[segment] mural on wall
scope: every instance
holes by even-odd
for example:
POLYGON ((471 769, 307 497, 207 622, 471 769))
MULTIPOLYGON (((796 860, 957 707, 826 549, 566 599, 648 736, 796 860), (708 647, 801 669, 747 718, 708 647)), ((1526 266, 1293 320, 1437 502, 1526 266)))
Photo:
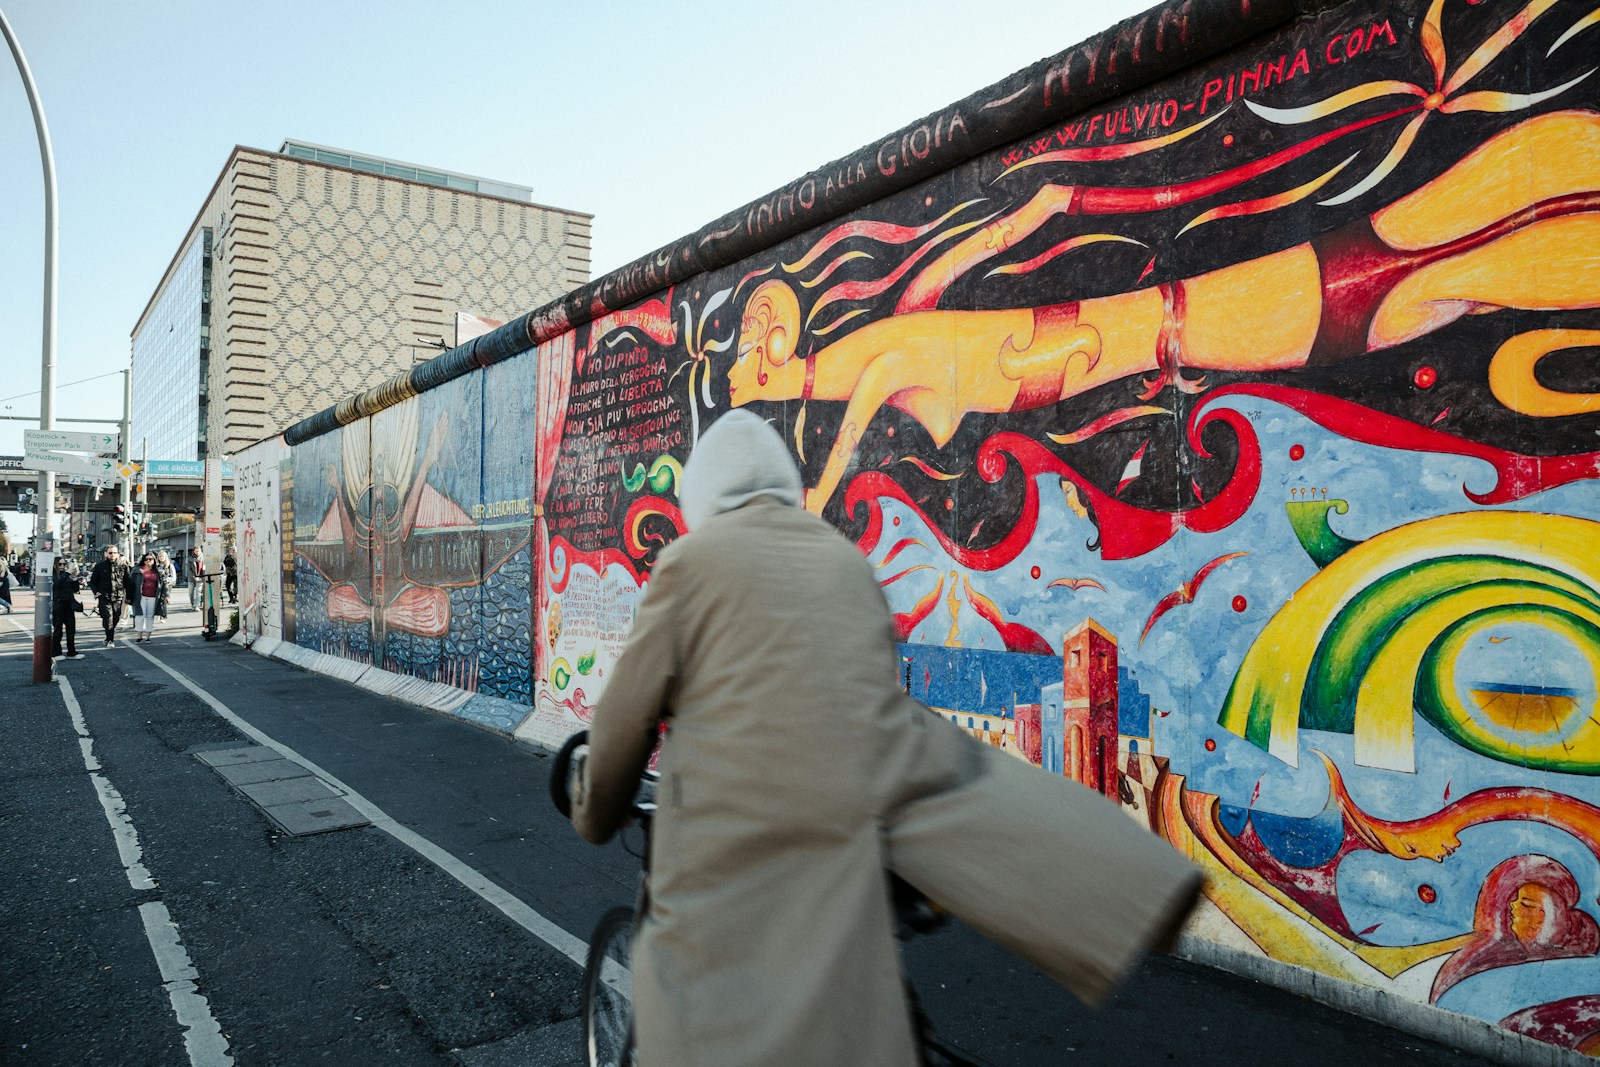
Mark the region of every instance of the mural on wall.
POLYGON ((478 692, 528 705, 532 698, 532 540, 533 503, 531 493, 534 475, 536 364, 531 357, 494 365, 483 372, 482 401, 482 504, 477 519, 484 538, 485 567, 478 602, 478 692))
POLYGON ((238 455, 235 462, 235 531, 241 627, 251 639, 262 636, 282 638, 284 612, 281 557, 283 539, 281 535, 281 466, 290 453, 280 436, 258 443, 238 455))
MULTIPOLYGON (((499 649, 506 641, 496 610, 485 635, 486 613, 480 601, 486 577, 492 581, 491 603, 508 601, 513 620, 527 588, 493 578, 528 548, 528 529, 504 498, 483 502, 483 378, 475 374, 378 412, 371 418, 296 448, 295 513, 316 523, 302 521, 295 539, 298 644, 397 672, 472 690, 479 688, 483 651, 499 649)), ((495 657, 495 692, 518 687, 503 657, 495 657)), ((516 454, 495 464, 497 483, 518 472, 516 454)))
POLYGON ((679 334, 666 300, 655 300, 637 309, 605 315, 577 334, 567 333, 540 348, 535 490, 540 568, 533 636, 538 680, 532 713, 516 732, 518 737, 556 745, 588 718, 603 688, 605 668, 616 659, 627 636, 645 573, 655 553, 679 533, 683 524, 675 503, 682 456, 691 433, 682 404, 669 392, 679 379, 704 392, 711 386, 703 359, 669 367, 668 355, 679 334))
MULTIPOLYGON (((1198 935, 1471 1015, 1565 1046, 1600 1053, 1600 492, 1600 62, 1600 19, 1575 0, 1426 0, 1338 8, 884 200, 865 210, 560 337, 539 350, 534 712, 521 734, 556 741, 589 716, 658 551, 683 531, 676 479, 699 431, 734 406, 769 417, 792 445, 813 509, 854 539, 878 570, 900 634, 902 683, 943 717, 1026 760, 1104 792, 1212 873, 1198 935)), ((855 159, 827 181, 855 181, 855 159)))
POLYGON ((360 604, 359 589, 371 589, 371 511, 370 462, 371 422, 365 419, 293 447, 292 507, 294 518, 295 643, 303 647, 369 664, 373 663, 370 612, 345 609, 360 604), (369 515, 365 529, 346 517, 369 515), (342 585, 351 587, 352 597, 331 592, 342 585))

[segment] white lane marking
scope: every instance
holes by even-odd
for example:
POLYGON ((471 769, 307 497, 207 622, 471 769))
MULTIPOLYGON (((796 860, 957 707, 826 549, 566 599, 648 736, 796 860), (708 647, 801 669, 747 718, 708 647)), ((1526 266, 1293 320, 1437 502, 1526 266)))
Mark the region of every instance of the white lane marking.
POLYGON ((142 862, 142 847, 121 795, 100 772, 101 766, 93 753, 92 738, 88 732, 80 705, 66 677, 57 674, 56 679, 78 738, 83 760, 113 834, 116 847, 130 885, 135 890, 155 889, 158 885, 142 862))
POLYGON ((214 696, 183 674, 136 645, 130 648, 165 672, 208 705, 228 722, 255 741, 302 765, 315 775, 344 793, 344 799, 373 824, 437 866, 479 897, 535 936, 582 967, 586 962, 588 945, 536 911, 524 902, 446 850, 397 822, 350 786, 293 749, 275 740, 240 717, 214 696))
MULTIPOLYGON (((138 906, 146 936, 182 1034, 191 1067, 230 1067, 233 1063, 226 1040, 196 984, 198 975, 178 936, 177 926, 162 901, 151 901, 138 906)), ((156 883, 142 863, 142 846, 120 795, 102 774, 78 700, 67 678, 59 675, 55 678, 77 734, 83 759, 111 828, 130 885, 136 890, 155 889, 156 883)))
POLYGON ((177 926, 163 903, 156 901, 139 906, 140 915, 175 1016, 183 1030, 184 1041, 190 1062, 195 1067, 221 1067, 232 1064, 228 1043, 211 1013, 206 999, 197 989, 198 974, 178 936, 177 926))

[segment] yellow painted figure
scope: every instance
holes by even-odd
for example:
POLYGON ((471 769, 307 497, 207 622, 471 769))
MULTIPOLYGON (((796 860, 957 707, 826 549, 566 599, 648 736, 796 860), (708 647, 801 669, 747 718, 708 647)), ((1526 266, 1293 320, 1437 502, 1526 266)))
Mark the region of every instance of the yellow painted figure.
MULTIPOLYGON (((1143 388, 1147 399, 1164 384, 1183 384, 1182 369, 1251 372, 1282 370, 1357 356, 1414 340, 1461 317, 1504 309, 1560 310, 1600 304, 1600 114, 1576 109, 1534 117, 1489 139, 1439 177, 1371 216, 1324 237, 1207 274, 1107 297, 1010 310, 915 310, 872 321, 805 358, 798 358, 802 326, 800 303, 787 282, 773 278, 754 287, 744 307, 737 358, 727 374, 732 404, 799 399, 847 402, 844 418, 818 483, 807 491, 806 507, 819 514, 836 492, 868 423, 887 404, 912 415, 942 448, 968 413, 1000 413, 1041 407, 1129 377, 1158 372, 1143 388)), ((1533 384, 1532 366, 1541 354, 1585 341, 1565 335, 1524 343, 1498 363, 1496 393, 1507 397, 1533 384)), ((1530 395, 1529 404, 1590 404, 1593 398, 1530 395)))

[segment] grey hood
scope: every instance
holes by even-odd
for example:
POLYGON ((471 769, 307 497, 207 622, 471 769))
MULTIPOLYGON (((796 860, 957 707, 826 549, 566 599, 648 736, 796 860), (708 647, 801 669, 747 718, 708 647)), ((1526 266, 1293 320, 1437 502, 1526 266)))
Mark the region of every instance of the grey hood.
POLYGON ((777 430, 750 412, 735 409, 717 420, 700 439, 683 471, 680 508, 690 531, 719 515, 736 509, 763 495, 797 507, 802 501, 802 485, 799 471, 777 430))

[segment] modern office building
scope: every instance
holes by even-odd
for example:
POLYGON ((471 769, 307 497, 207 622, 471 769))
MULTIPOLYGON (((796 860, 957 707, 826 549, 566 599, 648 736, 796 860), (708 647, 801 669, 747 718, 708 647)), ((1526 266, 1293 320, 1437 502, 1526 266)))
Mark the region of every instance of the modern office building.
POLYGON ((297 141, 286 141, 277 152, 235 147, 132 331, 133 389, 130 452, 137 460, 148 443, 148 458, 166 460, 225 455, 454 346, 486 328, 537 307, 589 280, 590 215, 534 204, 531 189, 297 141))

